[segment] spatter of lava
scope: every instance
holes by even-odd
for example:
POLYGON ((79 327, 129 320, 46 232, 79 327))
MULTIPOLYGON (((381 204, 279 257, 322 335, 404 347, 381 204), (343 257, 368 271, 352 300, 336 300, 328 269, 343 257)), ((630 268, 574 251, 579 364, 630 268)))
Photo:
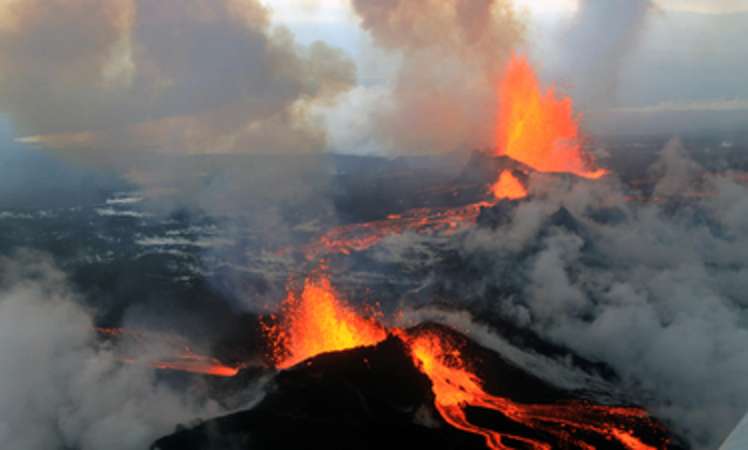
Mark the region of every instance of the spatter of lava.
POLYGON ((289 292, 282 305, 281 315, 264 326, 265 332, 270 339, 273 360, 278 368, 288 368, 312 356, 328 352, 344 350, 364 346, 375 345, 387 337, 386 330, 373 319, 364 317, 339 298, 327 278, 321 276, 318 280, 307 279, 300 295, 289 292))
POLYGON ((499 86, 499 110, 496 128, 496 147, 498 155, 504 155, 526 165, 539 172, 552 173, 567 173, 590 179, 596 179, 606 175, 606 170, 594 168, 589 156, 583 153, 580 143, 580 134, 578 121, 575 115, 571 98, 557 96, 553 88, 542 91, 538 78, 528 60, 522 56, 514 55, 508 64, 503 78, 499 86))
MULTIPOLYGON (((409 350, 414 363, 431 381, 437 410, 446 422, 458 429, 483 436, 488 447, 495 450, 512 449, 515 442, 536 450, 552 450, 549 443, 512 433, 499 432, 471 423, 467 415, 467 408, 479 408, 494 411, 517 423, 579 448, 591 450, 594 446, 585 442, 584 436, 595 435, 597 440, 616 441, 624 448, 639 450, 654 450, 655 448, 643 442, 630 431, 635 426, 647 425, 656 426, 644 410, 636 408, 614 407, 581 403, 539 405, 523 404, 486 392, 478 375, 472 370, 458 347, 436 331, 413 331, 394 329, 388 331, 401 339, 409 350)), ((273 349, 273 357, 278 368, 288 368, 322 353, 375 345, 389 336, 387 330, 372 318, 363 316, 339 298, 325 277, 315 281, 307 281, 300 296, 290 294, 283 305, 281 314, 265 331, 273 349)))
MULTIPOLYGON (((535 72, 526 58, 514 55, 508 63, 503 77, 497 88, 499 93, 498 118, 495 129, 495 146, 497 155, 508 157, 537 172, 552 173, 565 173, 588 179, 598 179, 607 174, 606 170, 595 167, 591 157, 584 152, 580 143, 580 129, 571 98, 557 95, 553 88, 543 90, 535 72)), ((478 202, 455 208, 418 208, 380 220, 364 223, 347 225, 333 228, 303 250, 308 259, 313 260, 323 254, 345 254, 370 248, 385 237, 408 231, 448 235, 463 223, 474 221, 483 206, 490 206, 489 202, 478 202)), ((527 187, 509 170, 502 170, 488 190, 494 201, 507 200, 518 200, 528 196, 527 187)))

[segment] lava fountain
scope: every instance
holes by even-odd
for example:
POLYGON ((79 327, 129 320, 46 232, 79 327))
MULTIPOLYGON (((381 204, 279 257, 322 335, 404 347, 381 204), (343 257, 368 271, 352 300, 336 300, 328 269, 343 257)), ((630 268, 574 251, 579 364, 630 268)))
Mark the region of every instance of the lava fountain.
POLYGON ((597 179, 606 174, 606 170, 594 168, 589 157, 584 154, 581 147, 579 126, 574 113, 572 100, 568 97, 558 97, 553 87, 543 91, 537 76, 526 58, 514 55, 508 64, 500 87, 498 118, 495 135, 497 152, 524 164, 540 172, 551 173, 568 173, 590 179, 597 179))
POLYGON ((468 417, 468 408, 480 408, 493 411, 516 423, 575 448, 594 449, 594 442, 616 442, 620 447, 635 450, 654 450, 665 446, 651 446, 636 436, 632 430, 639 426, 657 426, 643 409, 597 405, 580 402, 572 402, 543 405, 523 404, 486 392, 481 379, 468 365, 458 346, 445 335, 436 331, 387 329, 378 323, 374 316, 364 317, 338 297, 327 278, 323 277, 315 280, 307 279, 300 295, 289 294, 282 306, 282 314, 264 329, 271 343, 276 367, 281 369, 288 368, 319 354, 375 345, 387 338, 388 332, 400 339, 409 350, 414 364, 431 382, 437 410, 447 423, 460 430, 482 436, 490 449, 499 450, 515 448, 516 444, 536 450, 551 450, 551 445, 539 438, 526 437, 517 433, 495 431, 472 423, 468 417))
POLYGON ((375 345, 387 337, 387 331, 372 317, 365 317, 339 298, 327 278, 323 277, 317 280, 307 279, 300 295, 296 295, 290 292, 282 305, 280 317, 274 317, 273 323, 264 325, 266 334, 269 338, 276 367, 283 369, 291 367, 300 362, 319 354, 350 349, 358 347, 375 345))

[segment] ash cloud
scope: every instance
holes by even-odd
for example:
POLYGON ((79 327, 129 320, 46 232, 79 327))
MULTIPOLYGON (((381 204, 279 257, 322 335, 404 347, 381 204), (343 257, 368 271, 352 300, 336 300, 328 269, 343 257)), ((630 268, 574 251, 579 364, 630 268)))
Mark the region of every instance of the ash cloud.
POLYGON ((124 366, 117 361, 112 347, 97 343, 90 314, 78 304, 77 295, 69 289, 65 275, 43 255, 21 252, 12 259, 4 257, 0 260, 0 359, 8 363, 0 364, 0 448, 11 450, 43 450, 69 448, 85 450, 147 448, 156 437, 172 431, 176 423, 184 423, 220 413, 222 408, 196 391, 186 393, 174 389, 156 379, 153 369, 134 365, 124 366))
POLYGON ((324 132, 307 113, 313 105, 330 102, 354 83, 355 66, 343 53, 319 42, 307 47, 298 46, 288 30, 271 26, 269 13, 256 0, 164 0, 64 1, 18 0, 10 3, 0 18, 0 98, 0 109, 9 115, 19 135, 26 136, 25 141, 72 152, 84 152, 85 158, 128 166, 135 153, 155 150, 195 153, 251 152, 263 153, 316 151, 324 147, 324 132))
POLYGON ((450 1, 432 0, 415 1, 395 0, 382 1, 370 0, 354 0, 352 4, 364 30, 368 31, 377 46, 400 56, 400 64, 386 101, 379 102, 373 116, 376 123, 374 131, 386 147, 402 152, 431 153, 489 147, 493 146, 493 125, 495 121, 497 98, 496 85, 509 52, 522 41, 524 26, 507 0, 450 1))

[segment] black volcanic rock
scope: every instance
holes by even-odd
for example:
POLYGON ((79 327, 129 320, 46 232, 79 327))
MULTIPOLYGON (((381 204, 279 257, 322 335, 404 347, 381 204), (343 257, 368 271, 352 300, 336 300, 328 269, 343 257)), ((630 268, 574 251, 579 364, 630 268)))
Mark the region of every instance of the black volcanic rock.
POLYGON ((405 448, 483 449, 483 437, 461 432, 446 425, 433 409, 433 397, 429 380, 415 368, 401 341, 395 338, 389 338, 377 346, 321 355, 277 375, 274 388, 257 407, 206 422, 194 428, 180 430, 155 442, 152 450, 287 449, 301 450, 322 448, 361 450, 390 447, 405 448))
POLYGON ((529 166, 505 156, 497 156, 484 152, 478 151, 474 151, 459 177, 458 181, 487 184, 492 183, 497 179, 498 174, 505 170, 510 170, 516 175, 523 174, 527 174, 534 171, 529 166))
MULTIPOLYGON (((208 421, 189 429, 182 429, 155 442, 151 450, 290 449, 298 450, 327 448, 344 449, 418 448, 466 450, 487 448, 482 436, 461 431, 448 425, 434 409, 430 380, 415 367, 405 346, 399 339, 391 337, 376 346, 320 355, 276 375, 274 386, 263 401, 255 408, 208 421)), ((411 332, 435 331, 458 345, 462 352, 478 363, 477 369, 490 392, 523 403, 561 404, 583 398, 583 394, 564 391, 517 367, 497 354, 480 346, 454 331, 437 325, 421 325, 411 332)), ((484 427, 501 432, 508 432, 550 443, 556 448, 575 448, 542 431, 529 428, 498 412, 471 407, 466 410, 469 420, 484 427)), ((666 442, 664 427, 638 429, 639 434, 653 442, 666 442)), ((617 444, 592 435, 586 437, 600 448, 623 448, 617 444)), ((680 448, 672 444, 666 448, 680 448)))
POLYGON ((515 208, 520 201, 514 200, 503 199, 494 204, 493 206, 482 208, 476 220, 477 225, 494 229, 509 224, 512 220, 515 208))

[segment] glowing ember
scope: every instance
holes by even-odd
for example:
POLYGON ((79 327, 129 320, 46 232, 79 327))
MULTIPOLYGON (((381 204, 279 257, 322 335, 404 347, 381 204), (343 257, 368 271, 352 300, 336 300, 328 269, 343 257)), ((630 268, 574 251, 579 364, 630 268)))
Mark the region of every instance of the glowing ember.
POLYGON ((499 108, 499 118, 496 130, 496 143, 498 152, 541 172, 554 173, 570 173, 585 178, 596 179, 606 174, 605 170, 592 168, 589 164, 589 159, 583 154, 579 141, 579 127, 573 111, 573 105, 571 99, 567 97, 558 98, 553 88, 542 91, 537 77, 526 58, 514 55, 509 63, 500 86, 501 97, 499 108))
POLYGON ((290 292, 282 307, 282 314, 277 323, 265 327, 272 344, 275 363, 278 368, 288 368, 302 361, 322 353, 344 350, 364 346, 375 345, 386 338, 387 332, 374 320, 360 315, 355 310, 338 298, 328 279, 322 278, 315 281, 307 279, 300 297, 290 292))
POLYGON ((484 390, 480 379, 470 371, 457 347, 437 333, 429 331, 411 335, 398 332, 411 349, 412 358, 421 371, 430 378, 435 398, 435 406, 445 420, 458 429, 483 436, 490 449, 504 449, 515 448, 511 443, 521 443, 527 448, 549 450, 553 447, 549 443, 510 433, 502 433, 474 425, 467 418, 466 407, 477 407, 495 411, 518 423, 553 436, 560 441, 582 448, 595 449, 593 445, 584 442, 584 438, 575 436, 575 432, 590 433, 597 435, 608 441, 616 441, 626 448, 640 450, 655 450, 628 431, 635 422, 649 421, 648 415, 642 409, 619 407, 611 407, 577 403, 550 405, 527 405, 516 403, 506 398, 491 395, 484 390))
POLYGON ((497 200, 505 199, 514 200, 520 199, 525 197, 529 194, 523 184, 508 170, 503 170, 495 184, 491 186, 491 191, 497 200))
POLYGON ((239 372, 240 368, 225 365, 215 358, 195 353, 187 342, 181 337, 149 332, 131 330, 119 328, 96 328, 97 332, 102 336, 114 339, 127 339, 138 344, 135 349, 141 349, 145 354, 145 348, 157 345, 173 355, 155 360, 144 359, 139 357, 127 356, 119 358, 121 362, 132 364, 143 363, 157 369, 170 370, 224 377, 233 377, 239 372))

